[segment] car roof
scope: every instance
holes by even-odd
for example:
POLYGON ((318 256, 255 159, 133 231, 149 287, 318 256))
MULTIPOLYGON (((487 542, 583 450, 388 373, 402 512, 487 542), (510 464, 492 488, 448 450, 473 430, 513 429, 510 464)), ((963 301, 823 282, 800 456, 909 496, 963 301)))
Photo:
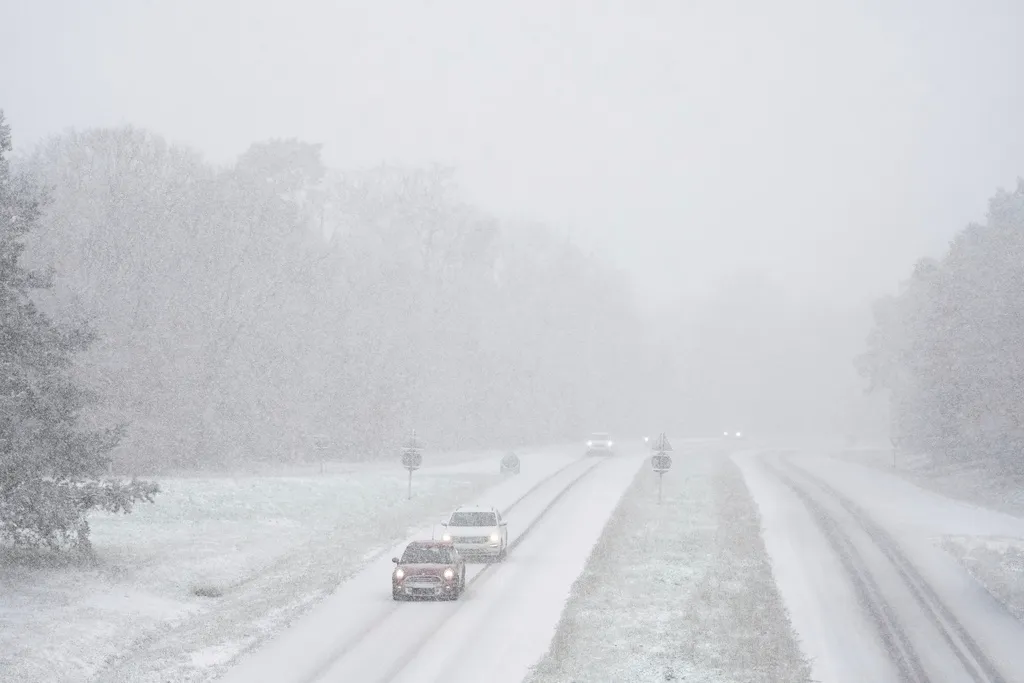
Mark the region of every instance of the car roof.
POLYGON ((492 512, 496 513, 497 509, 493 507, 489 506, 473 505, 467 505, 463 506, 460 506, 455 509, 456 512, 492 512))
POLYGON ((599 437, 606 437, 610 434, 607 432, 594 432, 590 435, 592 436, 599 437))

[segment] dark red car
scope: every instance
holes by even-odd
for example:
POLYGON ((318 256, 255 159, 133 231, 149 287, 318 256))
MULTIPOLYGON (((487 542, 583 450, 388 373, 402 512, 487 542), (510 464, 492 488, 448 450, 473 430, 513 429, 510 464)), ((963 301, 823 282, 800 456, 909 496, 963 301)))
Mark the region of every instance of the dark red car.
POLYGON ((405 600, 416 597, 457 600, 465 588, 466 563, 450 541, 414 541, 407 546, 401 558, 393 558, 393 562, 397 565, 392 575, 393 600, 405 600))

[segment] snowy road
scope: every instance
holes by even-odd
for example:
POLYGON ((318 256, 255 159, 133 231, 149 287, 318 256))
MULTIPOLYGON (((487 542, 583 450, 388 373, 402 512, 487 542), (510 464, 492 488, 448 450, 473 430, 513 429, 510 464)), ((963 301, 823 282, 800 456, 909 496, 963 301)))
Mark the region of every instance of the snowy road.
POLYGON ((992 534, 1024 538, 1024 520, 945 499, 881 472, 826 458, 747 453, 734 456, 761 511, 766 546, 772 558, 776 579, 817 680, 824 682, 895 681, 1005 682, 1024 681, 1024 657, 1020 656, 1024 627, 933 542, 943 533, 992 534))
MULTIPOLYGON (((579 459, 546 455, 543 460, 523 458, 523 475, 495 488, 484 502, 500 508, 508 521, 509 559, 498 565, 468 565, 466 592, 458 602, 394 603, 390 594, 391 557, 400 553, 404 543, 372 561, 314 612, 234 668, 221 680, 230 682, 321 683, 349 681, 372 683, 379 681, 521 681, 531 665, 543 655, 553 634, 565 599, 612 512, 645 458, 637 456, 579 459)), ((432 530, 427 527, 410 538, 429 538, 432 530)))

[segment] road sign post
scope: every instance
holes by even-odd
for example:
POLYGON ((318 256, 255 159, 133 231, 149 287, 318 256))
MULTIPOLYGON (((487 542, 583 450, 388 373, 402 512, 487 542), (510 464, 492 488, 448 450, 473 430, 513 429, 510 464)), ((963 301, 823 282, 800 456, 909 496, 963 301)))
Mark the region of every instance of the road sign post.
POLYGON ((422 449, 414 430, 411 438, 408 440, 402 452, 402 464, 408 471, 408 482, 407 499, 411 499, 412 483, 412 473, 422 465, 422 449))
POLYGON ((672 451, 672 446, 663 432, 656 442, 654 447, 655 453, 651 459, 651 465, 654 472, 658 474, 658 504, 662 504, 662 492, 663 476, 672 467, 672 458, 668 453, 672 451))
POLYGON ((673 448, 665 433, 661 433, 652 447, 652 450, 658 453, 666 453, 673 452, 673 448))
POLYGON ((324 452, 330 448, 330 439, 328 436, 320 434, 313 437, 314 447, 318 454, 320 465, 320 472, 322 475, 325 471, 324 452))

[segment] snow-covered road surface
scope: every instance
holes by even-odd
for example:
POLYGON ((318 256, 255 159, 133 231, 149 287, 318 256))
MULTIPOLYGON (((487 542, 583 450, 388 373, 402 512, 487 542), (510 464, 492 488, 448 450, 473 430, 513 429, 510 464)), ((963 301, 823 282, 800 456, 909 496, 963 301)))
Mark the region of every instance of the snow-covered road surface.
POLYGON ((1019 656, 1024 639, 1024 626, 936 545, 936 536, 947 532, 1024 536, 1024 520, 946 499, 880 472, 829 458, 746 453, 734 456, 761 511, 765 540, 779 587, 813 669, 814 679, 824 682, 897 681, 1024 682, 1024 657, 1019 656))
MULTIPOLYGON (((378 556, 309 615, 232 669, 222 680, 231 683, 342 681, 374 682, 414 671, 411 680, 428 681, 434 677, 414 667, 444 669, 449 661, 439 654, 454 646, 452 639, 460 629, 472 628, 470 641, 491 648, 508 646, 509 629, 488 640, 487 622, 477 624, 482 610, 489 612, 498 598, 505 599, 505 592, 514 589, 517 601, 510 609, 520 618, 527 616, 529 639, 515 644, 516 653, 532 653, 517 677, 509 680, 522 680, 526 667, 543 654, 573 580, 579 574, 611 511, 643 461, 637 457, 579 459, 568 455, 557 457, 548 452, 542 457, 523 456, 523 473, 492 489, 481 503, 499 507, 508 521, 509 559, 500 565, 468 565, 467 592, 455 603, 394 603, 390 594, 391 557, 404 550, 405 542, 378 556), (543 538, 556 548, 552 560, 537 562, 532 538, 543 538), (531 588, 543 584, 546 609, 531 613, 523 609, 539 595, 531 588), (429 653, 442 659, 422 660, 429 653)), ((474 680, 495 680, 494 662, 485 659, 474 680)), ((409 538, 430 538, 435 529, 427 526, 409 538)))
MULTIPOLYGON (((422 643, 396 676, 383 679, 404 683, 418 683, 441 680, 451 683, 521 683, 530 667, 544 655, 554 634, 567 596, 574 582, 586 565, 590 552, 644 459, 636 457, 617 457, 601 463, 541 516, 529 534, 520 536, 521 542, 500 570, 487 573, 464 598, 465 603, 444 622, 443 628, 428 628, 429 639, 422 643)), ((346 677, 326 677, 325 681, 354 680, 346 677)))

